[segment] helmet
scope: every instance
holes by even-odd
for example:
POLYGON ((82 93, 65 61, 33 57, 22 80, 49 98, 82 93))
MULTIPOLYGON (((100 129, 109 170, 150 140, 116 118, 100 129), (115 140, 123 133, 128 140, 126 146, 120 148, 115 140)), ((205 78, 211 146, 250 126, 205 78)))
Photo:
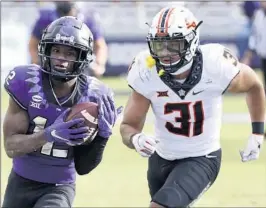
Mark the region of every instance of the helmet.
MULTIPOLYGON (((38 52, 40 57, 40 61, 42 69, 45 73, 51 74, 55 78, 67 81, 72 79, 78 76, 87 68, 89 63, 92 62, 93 44, 93 36, 90 30, 83 22, 79 20, 75 17, 70 16, 66 16, 58 19, 52 22, 44 31, 41 39, 38 46, 38 52), (71 60, 74 64, 73 65, 73 70, 70 72, 57 70, 53 67, 51 63, 51 59, 57 59, 50 56, 52 46, 56 44, 73 47, 77 51, 78 57, 76 60, 71 60)), ((64 60, 67 61, 71 62, 69 60, 64 60)))
POLYGON ((164 8, 158 13, 154 17, 150 26, 147 38, 147 40, 152 57, 155 59, 157 66, 159 65, 165 72, 176 75, 180 74, 189 69, 192 65, 193 56, 194 56, 199 45, 199 34, 198 27, 202 22, 202 20, 199 24, 197 20, 194 16, 191 11, 181 6, 180 7, 164 8))

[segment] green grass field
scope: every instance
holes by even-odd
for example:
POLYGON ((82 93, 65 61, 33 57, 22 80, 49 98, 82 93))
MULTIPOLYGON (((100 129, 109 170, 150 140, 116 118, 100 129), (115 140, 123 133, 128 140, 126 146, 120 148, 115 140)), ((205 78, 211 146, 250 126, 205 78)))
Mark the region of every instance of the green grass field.
MULTIPOLYGON (((114 133, 107 146, 102 163, 89 175, 78 177, 77 184, 77 192, 74 207, 147 207, 149 203, 149 198, 146 178, 147 160, 143 158, 133 151, 126 148, 122 143, 119 133, 119 124, 114 127, 114 133)), ((260 160, 248 163, 242 163, 239 154, 239 150, 245 145, 250 132, 250 125, 246 122, 238 123, 224 123, 222 127, 221 138, 223 150, 223 160, 220 174, 216 182, 202 198, 194 205, 204 207, 262 207, 266 207, 266 163, 265 165, 266 152, 264 147, 260 157, 260 160)), ((226 96, 224 99, 224 113, 247 113, 247 109, 244 96, 226 96)), ((7 158, 2 146, 1 156, 2 161, 1 176, 1 198, 3 196, 7 182, 7 178, 11 168, 11 159, 7 158)), ((116 90, 125 90, 127 86, 125 81, 120 78, 115 79, 109 78, 103 80, 116 90)), ((8 97, 4 92, 2 95, 2 114, 6 111, 8 97)), ((125 105, 127 98, 126 96, 116 96, 116 101, 118 105, 125 105)), ((145 125, 145 132, 152 132, 153 128, 150 122, 145 125)))

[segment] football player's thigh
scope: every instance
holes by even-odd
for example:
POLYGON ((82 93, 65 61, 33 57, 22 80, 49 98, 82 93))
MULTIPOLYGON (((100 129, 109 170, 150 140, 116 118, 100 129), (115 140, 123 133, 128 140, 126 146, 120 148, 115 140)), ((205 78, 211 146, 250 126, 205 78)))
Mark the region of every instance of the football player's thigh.
POLYGON ((165 207, 185 207, 190 205, 202 194, 206 191, 215 180, 219 172, 221 159, 218 152, 217 158, 210 158, 202 157, 192 158, 181 160, 177 162, 175 168, 171 172, 168 177, 165 183, 162 187, 154 196, 152 200, 154 202, 165 207))
POLYGON ((174 167, 174 162, 170 161, 168 161, 162 158, 155 152, 149 159, 148 163, 148 167, 147 176, 149 189, 150 195, 152 198, 156 192, 162 187, 166 180, 168 176, 168 175, 174 167))
POLYGON ((31 207, 33 206, 35 202, 41 194, 40 190, 39 192, 40 183, 29 180, 18 175, 12 170, 10 174, 8 179, 8 183, 5 191, 4 198, 2 206, 5 207, 9 208, 26 207, 31 207))
POLYGON ((40 197, 34 206, 34 208, 45 207, 72 207, 72 204, 74 200, 75 194, 75 185, 73 184, 65 184, 63 185, 55 185, 50 187, 42 196, 43 197, 40 197))

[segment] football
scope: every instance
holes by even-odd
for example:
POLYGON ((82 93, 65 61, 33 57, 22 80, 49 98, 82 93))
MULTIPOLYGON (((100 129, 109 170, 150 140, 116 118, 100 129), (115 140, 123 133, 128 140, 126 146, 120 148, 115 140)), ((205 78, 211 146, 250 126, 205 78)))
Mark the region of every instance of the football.
POLYGON ((91 142, 95 137, 98 131, 98 105, 95 103, 91 102, 88 102, 84 103, 79 103, 72 107, 70 112, 66 119, 66 121, 68 121, 77 118, 84 118, 85 120, 85 125, 89 127, 89 135, 87 139, 86 138, 86 142, 91 142))

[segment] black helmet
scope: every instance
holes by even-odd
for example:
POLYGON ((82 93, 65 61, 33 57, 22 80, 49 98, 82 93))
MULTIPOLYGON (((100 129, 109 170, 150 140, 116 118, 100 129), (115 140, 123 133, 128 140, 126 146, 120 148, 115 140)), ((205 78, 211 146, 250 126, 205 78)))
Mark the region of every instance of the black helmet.
POLYGON ((89 28, 80 20, 75 17, 70 16, 66 16, 58 19, 52 22, 44 31, 38 47, 38 51, 40 58, 42 70, 46 73, 48 73, 58 78, 60 78, 66 81, 70 80, 80 75, 92 60, 93 46, 93 36, 89 28), (78 53, 78 57, 73 66, 73 72, 65 72, 59 71, 52 67, 50 60, 52 57, 50 56, 51 48, 55 44, 69 46, 75 48, 78 53))

